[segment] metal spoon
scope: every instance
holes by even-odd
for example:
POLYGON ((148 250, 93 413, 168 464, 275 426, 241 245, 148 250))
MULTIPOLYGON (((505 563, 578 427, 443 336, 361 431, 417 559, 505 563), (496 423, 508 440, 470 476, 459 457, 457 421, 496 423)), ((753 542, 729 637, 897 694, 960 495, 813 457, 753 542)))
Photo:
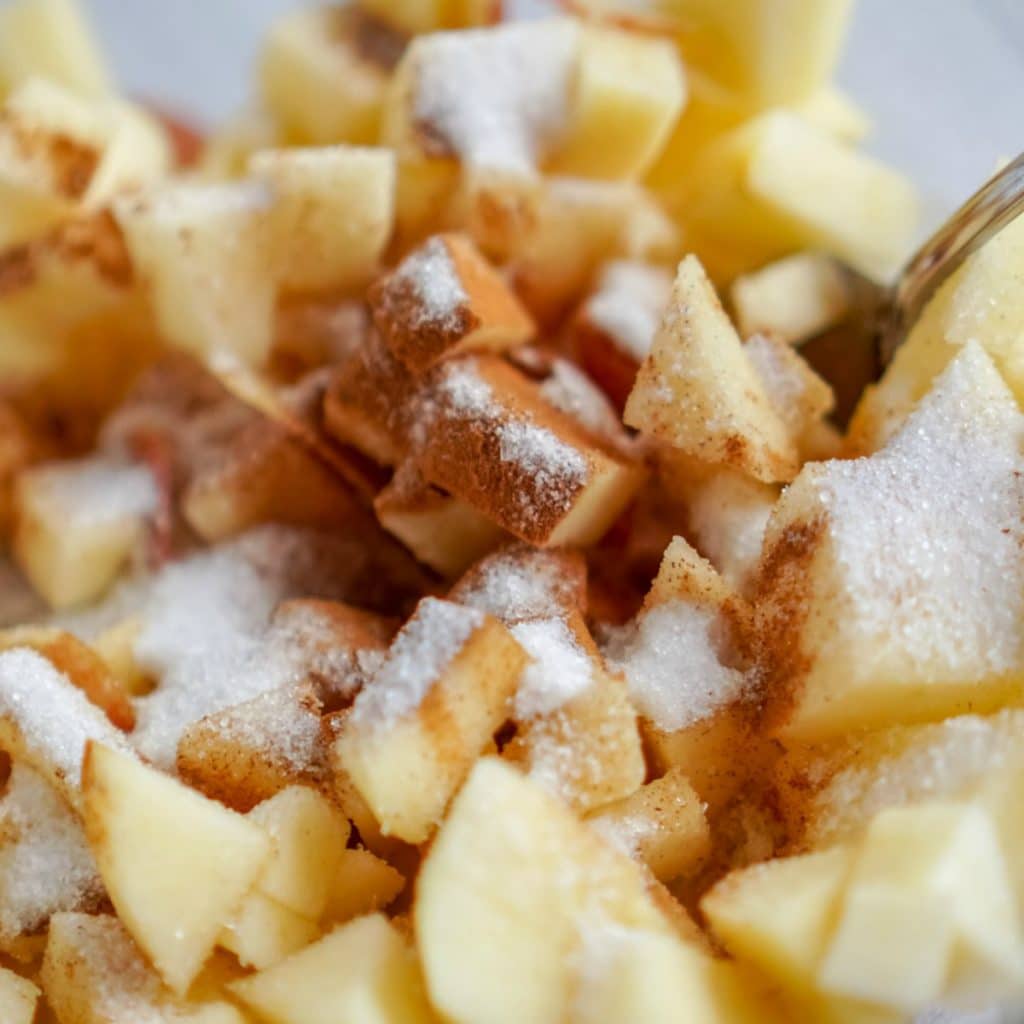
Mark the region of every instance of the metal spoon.
POLYGON ((801 346, 801 353, 832 386, 837 401, 832 418, 838 426, 845 428, 864 390, 879 378, 936 291, 969 257, 1024 210, 1024 154, 1020 155, 972 195, 910 258, 891 285, 880 285, 847 268, 852 310, 844 321, 801 346))
POLYGON ((881 366, 886 366, 925 306, 943 282, 959 268, 967 258, 1024 211, 1024 152, 976 191, 911 257, 890 287, 878 287, 874 320, 881 366))

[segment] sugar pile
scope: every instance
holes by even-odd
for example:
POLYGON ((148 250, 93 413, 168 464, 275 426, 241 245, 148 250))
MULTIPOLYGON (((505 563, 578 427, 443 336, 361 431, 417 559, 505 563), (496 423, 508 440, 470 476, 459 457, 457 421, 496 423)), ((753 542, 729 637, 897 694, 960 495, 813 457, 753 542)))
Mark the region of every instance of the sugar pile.
POLYGON ((701 721, 720 708, 744 695, 747 685, 746 674, 721 663, 712 638, 715 616, 712 611, 678 600, 671 600, 645 611, 631 625, 610 634, 605 653, 611 667, 622 672, 626 678, 630 695, 639 713, 661 730, 674 731, 701 721))
POLYGON ((389 728, 406 715, 417 709, 432 685, 471 637, 485 622, 484 614, 474 609, 433 598, 423 598, 413 616, 396 636, 380 668, 356 699, 348 721, 353 725, 374 728, 389 728))
POLYGON ((641 362, 650 350, 655 334, 668 305, 671 293, 672 281, 670 273, 663 268, 634 261, 616 260, 605 265, 594 294, 587 300, 584 311, 590 322, 614 339, 623 350, 641 362))
POLYGON ((516 546, 494 554, 478 565, 457 586, 452 596, 459 602, 488 613, 508 624, 530 619, 559 616, 576 606, 578 581, 566 570, 565 562, 560 556, 534 548, 516 546))
POLYGON ((69 528, 85 528, 135 519, 152 513, 157 507, 159 499, 157 484, 151 472, 145 466, 112 456, 106 455, 47 464, 31 471, 33 504, 40 514, 53 517, 69 528))
POLYGON ((579 32, 573 21, 558 19, 452 33, 439 33, 417 40, 413 114, 418 127, 468 164, 490 169, 529 174, 565 125, 579 32))
POLYGON ((128 750, 128 745, 123 734, 112 725, 103 713, 48 660, 33 650, 26 648, 14 648, 0 653, 0 717, 10 722, 19 735, 28 759, 37 766, 46 766, 74 792, 80 788, 82 760, 87 742, 93 739, 115 749, 128 750))
POLYGON ((556 618, 547 618, 517 623, 511 627, 512 634, 531 659, 522 673, 514 700, 514 712, 517 719, 523 720, 556 711, 590 687, 593 681, 593 666, 590 658, 581 646, 564 620, 556 618))
POLYGON ((0 802, 0 826, 6 839, 0 847, 0 938, 9 939, 37 930, 57 911, 95 908, 102 897, 103 887, 78 819, 43 778, 20 762, 15 760, 5 794, 0 802))

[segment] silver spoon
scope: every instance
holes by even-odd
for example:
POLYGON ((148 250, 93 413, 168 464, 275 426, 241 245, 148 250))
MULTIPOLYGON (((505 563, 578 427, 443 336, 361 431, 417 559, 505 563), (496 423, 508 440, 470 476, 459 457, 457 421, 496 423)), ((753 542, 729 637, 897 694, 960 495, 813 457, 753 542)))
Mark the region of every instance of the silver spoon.
POLYGON ((911 257, 890 285, 880 285, 845 267, 853 307, 843 322, 801 345, 801 353, 833 387, 837 403, 832 419, 844 429, 866 386, 879 378, 939 287, 979 248, 1024 211, 1024 154, 1020 155, 972 195, 911 257))
POLYGON ((967 258, 1024 211, 1024 152, 976 191, 910 258, 891 286, 878 289, 874 314, 874 322, 881 365, 885 367, 936 291, 963 263, 967 258))

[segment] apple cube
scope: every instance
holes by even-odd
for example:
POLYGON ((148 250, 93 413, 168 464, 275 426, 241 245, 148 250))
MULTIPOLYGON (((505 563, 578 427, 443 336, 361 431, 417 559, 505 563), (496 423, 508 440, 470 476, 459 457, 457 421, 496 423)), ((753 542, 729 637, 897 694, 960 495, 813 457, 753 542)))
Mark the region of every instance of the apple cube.
POLYGON ((390 482, 374 499, 374 510, 381 525, 398 539, 423 563, 446 577, 457 576, 472 563, 499 545, 507 535, 500 527, 481 515, 469 505, 424 481, 412 463, 406 463, 398 469, 390 482))
POLYGON ((43 464, 24 471, 17 480, 14 501, 16 523, 13 547, 14 557, 35 588, 54 608, 64 608, 96 599, 112 584, 141 540, 146 520, 156 508, 157 491, 154 479, 147 468, 105 455, 85 459, 43 464))
POLYGON ((181 497, 181 511, 188 524, 205 540, 212 543, 236 535, 256 525, 271 522, 326 529, 340 529, 358 522, 362 509, 352 491, 340 477, 278 425, 261 418, 241 428, 220 454, 209 459, 191 477, 181 497))
POLYGON ((435 235, 405 257, 398 267, 375 285, 370 294, 376 325, 393 353, 414 373, 422 372, 442 357, 473 350, 503 351, 529 341, 535 329, 532 321, 495 269, 487 262, 468 238, 458 234, 435 235))
POLYGON ((826 85, 811 94, 805 99, 794 105, 799 114, 810 123, 852 146, 862 142, 872 129, 872 122, 867 113, 848 95, 835 87, 826 85))
POLYGON ((257 182, 206 184, 176 182, 155 187, 140 194, 118 198, 112 207, 136 269, 147 285, 159 327, 167 342, 203 358, 230 357, 257 365, 266 358, 272 339, 273 311, 276 289, 272 230, 272 196, 266 186, 257 182))
POLYGON ((330 926, 344 923, 360 916, 382 910, 395 900, 405 887, 406 878, 385 860, 365 849, 351 848, 342 851, 337 872, 331 884, 326 905, 321 920, 330 926))
POLYGON ((573 612, 564 619, 555 616, 514 623, 509 631, 531 659, 519 681, 511 711, 518 730, 503 754, 521 767, 540 786, 582 812, 631 795, 642 783, 645 769, 636 713, 622 680, 610 674, 579 612, 573 612))
POLYGON ((711 840, 703 803, 681 770, 675 767, 659 778, 643 786, 631 795, 602 807, 587 818, 587 822, 616 847, 644 862, 660 881, 666 882, 699 868, 710 852, 711 840))
POLYGON ((1019 403, 1024 399, 1024 363, 1020 355, 1019 337, 1024 324, 1024 305, 1018 285, 1024 272, 1024 217, 1018 217, 973 255, 939 289, 910 331, 878 385, 865 395, 850 427, 852 444, 861 452, 876 451, 895 433, 917 403, 929 391, 935 379, 968 341, 974 340, 983 346, 996 364, 1019 403))
POLYGON ((173 1020, 182 1024, 245 1024, 241 1013, 229 1003, 218 1000, 194 1002, 177 997, 164 986, 159 976, 148 963, 121 922, 111 915, 89 916, 77 913, 57 914, 51 923, 40 979, 47 1001, 61 1022, 72 1024, 136 1024, 144 1020, 173 1020))
POLYGON ((797 456, 784 422, 780 419, 699 261, 691 255, 680 264, 668 312, 642 365, 624 412, 624 421, 643 433, 704 462, 735 468, 765 482, 790 480, 797 471, 797 456))
POLYGON ((249 175, 268 184, 275 193, 272 221, 282 289, 294 292, 314 292, 356 289, 366 285, 375 273, 393 229, 396 167, 394 153, 384 148, 339 146, 266 150, 256 153, 249 161, 249 175))
POLYGON ((321 145, 344 142, 369 145, 376 142, 381 109, 391 68, 400 55, 406 40, 357 6, 320 8, 293 12, 279 19, 270 30, 260 60, 259 77, 263 101, 278 123, 285 140, 298 145, 321 145))
POLYGON ((247 896, 240 910, 225 927, 218 939, 218 944, 235 955, 242 966, 263 970, 276 964, 315 941, 321 933, 316 921, 302 915, 258 891, 254 891, 247 896))
POLYGON ((338 872, 342 855, 349 837, 350 825, 318 791, 302 786, 291 786, 254 808, 247 816, 266 830, 273 840, 273 852, 256 883, 259 892, 297 913, 315 921, 322 914, 328 898, 331 882, 338 872))
POLYGON ((118 916, 169 986, 177 995, 185 993, 209 956, 221 932, 242 906, 243 900, 261 874, 271 852, 271 837, 258 825, 204 797, 170 777, 99 744, 88 745, 83 770, 84 817, 86 832, 102 877, 118 916))
POLYGON ((1021 499, 1019 438, 1024 436, 1024 418, 991 360, 978 344, 966 345, 896 437, 883 450, 864 460, 809 464, 780 501, 769 525, 755 599, 757 626, 775 682, 777 731, 807 740, 836 736, 858 727, 932 720, 953 714, 1001 707, 1019 691, 1023 667, 1017 636, 1022 615, 1020 529, 1016 512, 1021 499))
POLYGON ((656 158, 678 118, 686 99, 684 70, 676 49, 668 40, 602 25, 588 25, 582 30, 573 82, 570 112, 564 133, 545 169, 549 172, 571 176, 610 179, 634 179, 642 176, 656 158))
POLYGON ((480 355, 439 365, 416 397, 424 419, 420 435, 414 439, 414 457, 424 478, 462 500, 512 534, 537 546, 588 545, 601 537, 640 487, 645 473, 635 460, 599 441, 545 400, 539 386, 496 357, 480 355))
POLYGON ((817 974, 823 990, 905 1012, 914 1012, 966 988, 969 995, 1018 992, 1024 976, 1024 938, 1004 853, 991 818, 978 806, 936 803, 884 811, 874 819, 856 856, 841 904, 838 920, 817 974))
POLYGON ((0 968, 0 1018, 7 1024, 33 1024, 40 991, 33 982, 6 968, 0 968))
POLYGON ((58 83, 75 93, 85 96, 108 96, 112 90, 109 73, 76 0, 18 0, 5 6, 0 17, 0 93, 28 79, 39 77, 58 83))
POLYGON ((857 152, 789 111, 768 111, 715 142, 699 159, 686 200, 695 231, 732 246, 739 244, 751 253, 754 266, 799 249, 819 249, 836 256, 870 278, 885 280, 909 253, 919 213, 916 194, 908 179, 871 158, 857 152))
POLYGON ((715 935, 732 956, 773 978, 791 994, 808 1000, 815 994, 817 969, 830 938, 854 854, 849 847, 839 846, 820 852, 769 861, 730 873, 703 896, 700 906, 715 935))
POLYGON ((798 344, 836 324, 849 312, 852 298, 850 278, 835 260, 822 253, 802 252, 784 258, 736 279, 731 285, 730 296, 739 330, 743 336, 748 338, 756 334, 770 334, 788 343, 798 344))
POLYGON ((207 715, 187 726, 178 742, 176 760, 177 773, 195 789, 240 811, 247 811, 293 784, 315 782, 323 777, 325 753, 320 726, 320 705, 312 685, 305 684, 274 689, 247 701, 207 715))
POLYGON ((231 984, 235 995, 262 1018, 284 1024, 330 1024, 342 1019, 357 1024, 429 1024, 435 1019, 427 1002, 416 958, 393 925, 381 915, 373 913, 344 925, 314 944, 270 968, 231 984))
POLYGON ((797 447, 801 448, 802 438, 834 408, 835 400, 831 387, 794 348, 773 335, 758 334, 750 338, 744 346, 748 359, 752 362, 770 403, 789 431, 797 447))
POLYGON ((432 833, 451 797, 506 716, 506 707, 527 657, 503 626, 483 613, 434 598, 425 598, 395 639, 381 667, 357 698, 335 742, 333 755, 372 810, 383 831, 410 842, 422 842, 432 833))
POLYGON ((446 1020, 553 1023, 567 1018, 573 997, 575 953, 585 944, 588 926, 601 923, 672 938, 671 925, 653 903, 641 870, 583 825, 565 806, 499 760, 480 760, 456 800, 427 857, 418 880, 414 918, 417 939, 432 1003, 446 1020))

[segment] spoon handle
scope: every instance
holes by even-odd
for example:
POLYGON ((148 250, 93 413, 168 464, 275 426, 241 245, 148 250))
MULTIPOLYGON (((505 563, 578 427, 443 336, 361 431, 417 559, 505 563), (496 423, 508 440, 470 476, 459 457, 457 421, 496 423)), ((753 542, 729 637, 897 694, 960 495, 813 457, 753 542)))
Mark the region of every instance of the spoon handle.
POLYGON ((1024 211, 1024 152, 987 182, 950 217, 917 251, 904 267, 893 287, 891 295, 891 314, 882 326, 881 351, 883 364, 887 364, 907 328, 915 322, 939 286, 975 251, 1024 211))

